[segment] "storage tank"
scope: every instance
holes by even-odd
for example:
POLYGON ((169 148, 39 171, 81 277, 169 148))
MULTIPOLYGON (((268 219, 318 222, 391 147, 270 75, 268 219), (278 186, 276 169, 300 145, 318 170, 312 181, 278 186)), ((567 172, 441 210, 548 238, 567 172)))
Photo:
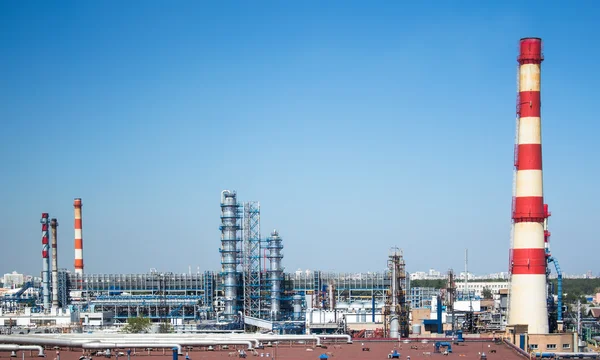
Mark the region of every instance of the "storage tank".
POLYGON ((301 318, 302 308, 302 299, 301 295, 294 295, 292 299, 293 299, 293 316, 294 320, 298 320, 301 318))

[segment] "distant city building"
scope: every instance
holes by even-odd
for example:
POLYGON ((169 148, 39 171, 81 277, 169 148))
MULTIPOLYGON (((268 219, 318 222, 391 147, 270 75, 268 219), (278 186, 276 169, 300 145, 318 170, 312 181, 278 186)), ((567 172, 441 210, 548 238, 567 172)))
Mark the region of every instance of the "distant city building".
MULTIPOLYGON (((487 288, 491 291, 492 294, 499 294, 501 289, 509 289, 509 281, 485 281, 475 280, 468 284, 469 293, 473 294, 477 297, 483 297, 483 290, 487 288)), ((456 287, 457 291, 464 292, 465 290, 465 282, 457 282, 456 287)))
POLYGON ((3 284, 4 288, 14 288, 14 287, 22 285, 24 282, 24 275, 20 274, 15 271, 11 273, 4 274, 3 279, 3 284))

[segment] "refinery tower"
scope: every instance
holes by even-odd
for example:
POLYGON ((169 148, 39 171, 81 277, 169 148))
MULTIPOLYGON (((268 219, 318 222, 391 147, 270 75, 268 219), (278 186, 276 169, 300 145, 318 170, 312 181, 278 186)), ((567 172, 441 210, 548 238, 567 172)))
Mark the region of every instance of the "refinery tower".
POLYGON ((510 261, 511 282, 510 287, 509 316, 508 323, 512 325, 528 325, 528 332, 532 334, 546 334, 549 330, 546 289, 546 275, 547 263, 545 247, 544 222, 548 216, 543 197, 542 155, 541 146, 540 81, 542 57, 542 41, 538 38, 525 38, 520 40, 520 53, 518 59, 519 68, 518 73, 517 130, 515 149, 515 172, 513 207, 512 213, 513 231, 510 261))

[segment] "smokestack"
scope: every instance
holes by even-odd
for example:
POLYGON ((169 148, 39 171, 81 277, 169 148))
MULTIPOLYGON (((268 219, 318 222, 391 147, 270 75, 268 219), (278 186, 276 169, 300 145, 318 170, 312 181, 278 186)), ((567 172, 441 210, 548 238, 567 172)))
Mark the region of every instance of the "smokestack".
POLYGON ((78 278, 78 281, 80 281, 79 288, 81 291, 82 287, 84 266, 83 259, 83 249, 82 226, 82 202, 80 198, 74 198, 74 220, 75 254, 75 262, 74 260, 75 273, 78 278))
POLYGON ((44 311, 48 311, 50 307, 49 276, 49 245, 48 228, 49 222, 48 217, 49 217, 48 213, 42 213, 42 217, 40 221, 42 225, 42 256, 43 260, 42 281, 42 287, 43 305, 44 311))
POLYGON ((56 310, 59 306, 58 297, 58 276, 57 253, 57 225, 58 227, 57 219, 53 218, 50 223, 50 225, 52 232, 52 308, 56 310))
POLYGON ((515 190, 513 205, 513 247, 511 251, 511 281, 509 311, 509 325, 527 324, 529 334, 545 334, 549 332, 546 296, 546 262, 544 223, 547 217, 543 201, 542 155, 541 146, 540 79, 542 57, 542 40, 538 38, 524 38, 520 40, 519 71, 519 91, 517 104, 518 114, 515 162, 516 173, 515 190))

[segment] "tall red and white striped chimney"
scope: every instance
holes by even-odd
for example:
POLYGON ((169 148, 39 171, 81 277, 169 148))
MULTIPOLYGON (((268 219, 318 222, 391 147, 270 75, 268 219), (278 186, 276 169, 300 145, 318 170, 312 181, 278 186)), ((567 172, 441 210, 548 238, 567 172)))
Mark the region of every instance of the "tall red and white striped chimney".
POLYGON ((82 202, 80 198, 74 198, 74 233, 75 243, 74 241, 75 249, 75 262, 74 260, 75 273, 80 280, 78 281, 83 281, 83 272, 84 268, 83 257, 83 249, 82 226, 82 202))
POLYGON ((546 295, 546 274, 547 262, 546 257, 544 223, 548 215, 543 201, 543 190, 541 134, 540 87, 541 64, 543 60, 542 49, 542 40, 538 38, 524 38, 520 40, 519 71, 519 89, 517 107, 518 116, 515 161, 516 174, 515 195, 513 202, 513 247, 511 251, 511 282, 508 324, 513 325, 528 325, 528 334, 545 334, 549 331, 546 295))

